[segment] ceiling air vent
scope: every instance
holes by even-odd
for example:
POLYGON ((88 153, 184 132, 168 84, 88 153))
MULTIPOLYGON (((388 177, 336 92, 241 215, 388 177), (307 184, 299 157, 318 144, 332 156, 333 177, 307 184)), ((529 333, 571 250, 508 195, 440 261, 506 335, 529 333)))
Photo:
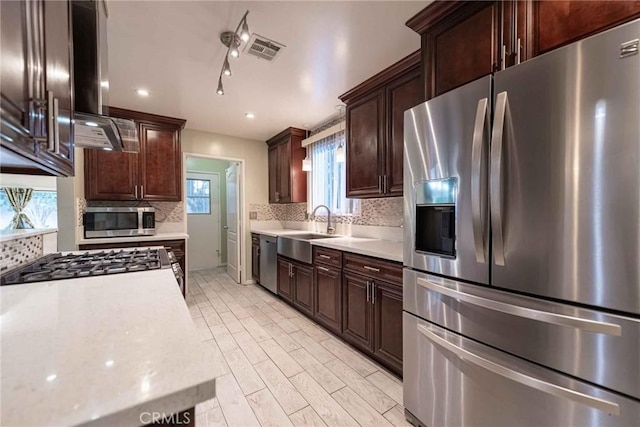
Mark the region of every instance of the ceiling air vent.
POLYGON ((276 42, 254 33, 245 48, 245 53, 255 56, 260 59, 264 59, 268 61, 273 61, 283 49, 285 45, 276 42))

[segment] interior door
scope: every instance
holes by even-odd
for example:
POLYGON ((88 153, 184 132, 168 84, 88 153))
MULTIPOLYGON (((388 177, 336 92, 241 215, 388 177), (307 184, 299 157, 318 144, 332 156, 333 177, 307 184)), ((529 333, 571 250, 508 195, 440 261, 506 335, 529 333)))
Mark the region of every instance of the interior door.
POLYGON ((216 173, 200 173, 188 172, 186 176, 187 226, 189 237, 188 254, 190 270, 214 268, 220 265, 221 257, 220 238, 221 234, 220 223, 221 218, 220 195, 220 176, 216 173))
POLYGON ((227 272, 236 282, 240 283, 241 279, 241 242, 242 236, 241 227, 241 220, 240 179, 240 166, 237 164, 232 164, 226 171, 226 198, 227 232, 227 272))
POLYGON ((491 154, 491 206, 494 261, 492 267, 492 285, 557 299, 640 314, 640 230, 637 223, 640 213, 640 125, 640 57, 637 53, 640 22, 636 21, 541 56, 496 74, 494 80, 496 99, 491 154))

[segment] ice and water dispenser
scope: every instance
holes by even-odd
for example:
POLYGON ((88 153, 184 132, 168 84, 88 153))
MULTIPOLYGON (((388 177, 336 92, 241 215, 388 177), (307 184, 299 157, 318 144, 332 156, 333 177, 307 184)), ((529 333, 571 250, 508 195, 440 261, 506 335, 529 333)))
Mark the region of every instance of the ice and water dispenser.
POLYGON ((415 236, 415 251, 449 257, 456 257, 456 205, 458 178, 449 178, 445 179, 433 180, 416 183, 416 196, 415 217, 416 221, 415 236))

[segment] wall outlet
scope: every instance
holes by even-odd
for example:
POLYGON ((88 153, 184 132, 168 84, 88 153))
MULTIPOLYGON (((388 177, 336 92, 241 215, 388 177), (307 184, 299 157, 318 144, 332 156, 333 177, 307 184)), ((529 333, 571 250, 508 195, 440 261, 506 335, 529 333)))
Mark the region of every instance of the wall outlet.
POLYGON ((309 212, 305 212, 305 220, 306 220, 308 221, 310 216, 309 212))
POLYGON ((251 211, 250 210, 249 215, 250 220, 257 220, 257 211, 251 211))

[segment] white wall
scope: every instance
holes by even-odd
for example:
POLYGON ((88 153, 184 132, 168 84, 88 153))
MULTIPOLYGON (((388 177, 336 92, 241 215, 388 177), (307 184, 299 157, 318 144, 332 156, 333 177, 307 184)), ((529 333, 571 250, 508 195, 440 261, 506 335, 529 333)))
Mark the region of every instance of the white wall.
POLYGON ((0 186, 7 187, 26 187, 38 190, 56 191, 56 178, 50 176, 30 175, 0 174, 0 186))
POLYGON ((81 233, 78 229, 78 217, 79 213, 77 207, 78 204, 77 199, 84 196, 84 164, 83 149, 76 148, 74 152, 74 161, 75 177, 67 178, 57 178, 58 216, 58 249, 61 251, 72 251, 77 250, 76 239, 76 232, 81 233))
POLYGON ((244 249, 241 260, 245 273, 244 282, 248 281, 251 276, 251 242, 249 212, 249 204, 260 203, 268 203, 268 178, 267 145, 262 141, 240 138, 187 129, 182 132, 182 150, 187 153, 200 154, 226 158, 240 159, 244 161, 244 174, 243 219, 244 249))

